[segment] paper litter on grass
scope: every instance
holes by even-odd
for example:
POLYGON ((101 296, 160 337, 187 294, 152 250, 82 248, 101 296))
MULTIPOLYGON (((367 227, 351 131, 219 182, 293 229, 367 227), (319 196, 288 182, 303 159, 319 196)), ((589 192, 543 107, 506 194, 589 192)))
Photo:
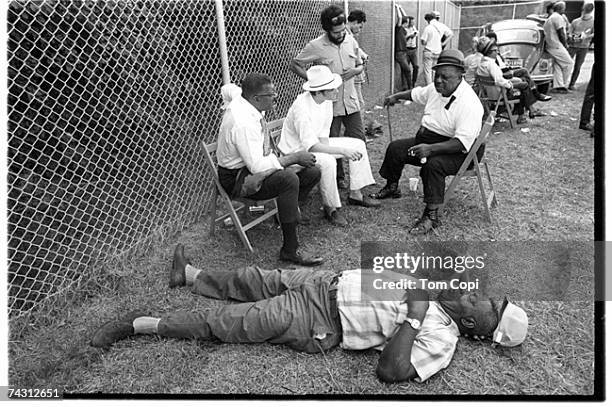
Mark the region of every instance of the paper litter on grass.
POLYGON ((383 109, 383 107, 378 105, 376 105, 375 104, 374 109, 377 110, 383 109))
POLYGON ((525 128, 521 128, 521 132, 525 133, 529 133, 530 132, 530 128, 526 127, 525 128))
POLYGON ((551 116, 555 117, 558 116, 558 113, 554 112, 555 111, 551 111, 550 113, 550 117, 551 116))

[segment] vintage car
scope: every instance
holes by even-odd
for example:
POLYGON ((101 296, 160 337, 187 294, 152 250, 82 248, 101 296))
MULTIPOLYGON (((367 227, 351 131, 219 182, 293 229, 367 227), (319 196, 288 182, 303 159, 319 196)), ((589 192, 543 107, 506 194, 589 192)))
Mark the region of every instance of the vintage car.
POLYGON ((497 35, 499 52, 504 58, 507 65, 514 67, 524 67, 529 71, 540 92, 546 93, 553 79, 553 59, 545 50, 545 40, 542 19, 538 19, 533 16, 529 16, 525 19, 511 19, 487 24, 479 29, 477 35, 481 36, 493 31, 497 35))

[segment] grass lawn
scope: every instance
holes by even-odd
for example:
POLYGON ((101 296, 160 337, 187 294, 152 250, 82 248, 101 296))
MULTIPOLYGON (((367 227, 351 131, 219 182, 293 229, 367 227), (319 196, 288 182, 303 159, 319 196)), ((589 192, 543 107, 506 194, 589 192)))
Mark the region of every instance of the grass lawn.
MULTIPOLYGON (((486 344, 460 338, 452 365, 424 383, 382 384, 373 374, 379 354, 375 351, 351 352, 336 348, 324 354, 306 355, 283 346, 230 344, 143 337, 118 342, 109 352, 89 347, 90 336, 101 323, 121 316, 128 310, 145 309, 155 316, 176 310, 216 308, 221 302, 192 295, 188 289, 168 289, 167 276, 175 244, 184 243, 195 266, 221 270, 255 264, 270 268, 278 266, 277 258, 281 240, 280 230, 270 221, 248 233, 257 253, 248 255, 233 229, 221 226, 214 238, 208 237, 208 218, 152 248, 147 255, 108 269, 100 278, 105 284, 56 311, 40 317, 35 326, 12 330, 9 352, 11 385, 22 387, 60 387, 66 392, 89 393, 190 393, 295 395, 312 394, 415 395, 438 394, 588 395, 593 393, 594 336, 592 248, 587 243, 593 240, 594 214, 593 138, 578 128, 578 117, 586 83, 582 82, 573 94, 556 96, 548 103, 539 103, 541 109, 556 115, 537 118, 518 129, 510 130, 508 122, 496 124, 486 150, 500 205, 493 212, 493 224, 486 223, 475 180, 463 182, 444 212, 443 225, 425 241, 475 241, 479 242, 562 241, 575 247, 566 259, 578 272, 570 275, 566 288, 576 301, 546 301, 538 299, 519 301, 530 317, 529 335, 522 347, 497 351, 486 344)), ((408 194, 408 177, 418 175, 417 169, 406 167, 400 186, 405 195, 401 199, 385 201, 382 209, 375 210, 345 206, 343 211, 350 224, 347 228, 331 227, 322 217, 317 193, 305 209, 314 221, 299 231, 303 249, 326 257, 325 269, 359 268, 361 240, 416 242, 406 231, 424 207, 419 197, 408 194)), ((423 109, 413 105, 391 107, 394 139, 415 135, 423 109)), ((386 133, 368 146, 377 186, 368 187, 371 192, 383 186, 378 171, 388 140, 386 110, 374 109, 367 115, 382 122, 386 133)), ((538 272, 529 261, 517 262, 516 275, 509 277, 509 291, 525 283, 538 272)), ((496 281, 498 270, 489 270, 490 281, 496 281)))

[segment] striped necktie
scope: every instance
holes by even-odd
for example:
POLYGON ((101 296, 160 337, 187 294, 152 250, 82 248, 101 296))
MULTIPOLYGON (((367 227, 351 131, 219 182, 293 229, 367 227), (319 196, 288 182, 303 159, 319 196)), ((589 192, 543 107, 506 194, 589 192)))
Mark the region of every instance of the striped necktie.
POLYGON ((263 117, 262 117, 260 121, 263 137, 263 154, 264 156, 268 156, 270 154, 271 150, 271 141, 270 134, 269 130, 267 126, 267 123, 263 117))

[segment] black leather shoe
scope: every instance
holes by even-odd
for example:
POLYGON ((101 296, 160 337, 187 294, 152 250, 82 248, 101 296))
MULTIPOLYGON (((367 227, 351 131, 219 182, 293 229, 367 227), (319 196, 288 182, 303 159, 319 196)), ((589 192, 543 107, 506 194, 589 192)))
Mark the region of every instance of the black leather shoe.
POLYGON ((297 251, 293 253, 288 253, 281 249, 280 253, 279 260, 286 262, 288 262, 299 265, 311 267, 312 266, 316 266, 321 264, 325 261, 320 257, 308 257, 301 254, 297 251))
POLYGON ((146 313, 137 311, 129 314, 117 321, 110 321, 103 325, 95 332, 90 344, 95 347, 108 349, 113 343, 126 338, 134 334, 133 321, 138 317, 147 315, 146 313))
POLYGON ((394 198, 401 198, 401 193, 396 182, 385 186, 379 192, 370 194, 371 198, 382 200, 383 199, 394 198))
POLYGON ((439 216, 438 209, 428 209, 426 208, 423 213, 420 219, 413 225, 409 231, 410 234, 417 235, 424 235, 430 233, 433 229, 438 227, 441 223, 439 216))
POLYGON ((594 128, 592 124, 590 123, 586 123, 588 124, 581 124, 579 125, 579 129, 593 132, 594 128))
POLYGON ((538 109, 531 109, 529 112, 529 117, 532 119, 536 117, 541 117, 546 116, 546 113, 545 113, 538 109))
POLYGON ((545 101, 543 102, 549 101, 553 98, 552 97, 548 95, 544 94, 539 94, 537 98, 540 101, 545 101))
POLYGON ((178 244, 175 249, 172 266, 169 277, 169 287, 172 288, 186 285, 185 268, 188 262, 184 255, 184 247, 182 244, 178 244))
POLYGON ((347 201, 349 205, 353 205, 360 206, 368 208, 376 208, 381 206, 381 203, 369 197, 363 196, 362 200, 359 200, 349 197, 347 201))
POLYGON ((564 87, 557 87, 559 88, 554 88, 549 91, 552 93, 566 94, 569 93, 568 89, 564 87))

